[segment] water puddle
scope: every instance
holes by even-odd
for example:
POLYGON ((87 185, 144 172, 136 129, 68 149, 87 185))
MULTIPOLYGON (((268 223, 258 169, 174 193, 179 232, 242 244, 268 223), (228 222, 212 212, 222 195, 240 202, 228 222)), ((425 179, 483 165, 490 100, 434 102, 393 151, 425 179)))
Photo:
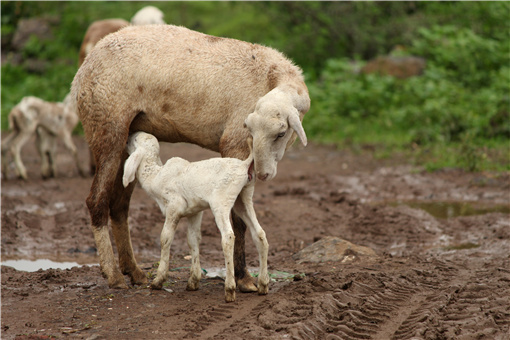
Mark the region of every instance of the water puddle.
MULTIPOLYGON (((55 269, 69 269, 75 267, 83 266, 84 265, 77 262, 57 262, 47 259, 28 260, 22 259, 17 259, 15 260, 10 260, 2 261, 0 265, 8 266, 20 271, 33 272, 40 270, 55 269)), ((84 264, 90 266, 93 264, 84 264)))
POLYGON ((451 202, 433 201, 429 202, 415 201, 400 201, 398 202, 391 202, 387 204, 394 207, 401 205, 406 205, 412 208, 424 210, 434 217, 444 219, 465 216, 482 215, 496 212, 510 214, 510 205, 494 205, 471 202, 451 202))

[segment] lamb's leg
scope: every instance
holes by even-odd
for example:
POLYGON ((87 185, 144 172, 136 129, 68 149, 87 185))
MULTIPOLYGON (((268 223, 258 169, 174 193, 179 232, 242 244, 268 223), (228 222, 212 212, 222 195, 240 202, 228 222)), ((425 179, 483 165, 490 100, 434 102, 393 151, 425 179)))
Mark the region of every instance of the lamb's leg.
POLYGON ((234 252, 235 236, 230 223, 229 212, 218 209, 212 209, 214 214, 216 223, 220 231, 222 239, 222 246, 224 254, 226 270, 225 289, 225 302, 231 302, 235 301, 235 292, 236 284, 234 274, 234 252))
POLYGON ((158 268, 156 277, 151 284, 151 289, 161 289, 165 280, 166 280, 169 268, 169 261, 171 244, 172 244, 176 229, 179 221, 179 217, 175 214, 175 210, 170 210, 167 206, 166 220, 160 236, 161 250, 161 255, 160 262, 158 268))
POLYGON ((36 131, 36 143, 39 154, 41 158, 41 173, 44 180, 51 177, 55 177, 56 173, 56 164, 55 160, 56 148, 56 137, 41 127, 38 127, 36 131))
POLYGON ((254 186, 250 186, 243 189, 233 208, 246 223, 251 233, 252 238, 255 244, 259 254, 259 262, 258 291, 259 295, 264 295, 268 293, 269 277, 267 267, 268 245, 267 239, 264 231, 257 220, 253 205, 252 199, 254 190, 254 186))
POLYGON ((246 266, 245 253, 245 241, 246 225, 242 219, 233 211, 232 212, 233 229, 235 237, 234 254, 234 258, 235 276, 237 285, 240 291, 244 293, 256 292, 257 288, 254 282, 254 279, 249 273, 246 266))
POLYGON ((201 224, 203 212, 200 212, 192 216, 188 217, 188 223, 189 223, 187 235, 188 245, 190 249, 192 260, 190 275, 186 289, 190 291, 194 291, 199 289, 199 283, 201 279, 201 271, 199 251, 199 246, 201 239, 201 224))
POLYGON ((146 284, 148 281, 146 275, 139 267, 134 256, 128 223, 128 215, 130 199, 135 186, 135 182, 133 182, 126 188, 122 185, 123 167, 124 162, 127 157, 127 153, 124 153, 118 169, 110 201, 110 214, 112 230, 117 248, 119 259, 119 264, 121 272, 130 276, 132 284, 146 284))
POLYGON ((19 132, 17 130, 13 130, 1 143, 1 168, 2 176, 5 180, 7 178, 8 160, 8 159, 7 155, 13 140, 19 132))
POLYGON ((19 134, 14 138, 11 144, 11 151, 13 155, 19 178, 20 177, 23 179, 27 179, 27 173, 23 163, 20 156, 21 150, 24 145, 29 139, 34 132, 36 128, 36 124, 31 124, 24 129, 20 130, 19 134))

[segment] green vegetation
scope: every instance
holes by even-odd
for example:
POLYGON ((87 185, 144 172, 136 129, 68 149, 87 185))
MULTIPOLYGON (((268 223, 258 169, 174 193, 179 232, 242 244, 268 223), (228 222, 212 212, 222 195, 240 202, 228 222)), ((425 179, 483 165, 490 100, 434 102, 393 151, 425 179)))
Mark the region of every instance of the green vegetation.
POLYGON ((492 170, 510 170, 510 3, 506 2, 142 2, 24 2, 2 1, 2 53, 7 52, 7 62, 2 65, 2 131, 8 127, 6 117, 11 109, 23 96, 34 95, 47 100, 58 101, 64 99, 77 68, 78 50, 88 25, 95 20, 118 17, 129 20, 136 11, 146 5, 153 5, 165 12, 165 21, 214 35, 230 37, 263 44, 281 50, 304 69, 312 101, 312 108, 305 118, 305 129, 312 140, 360 150, 362 146, 369 145, 379 156, 398 152, 431 170, 446 167, 460 167, 471 171, 492 170), (358 71, 371 59, 390 54, 396 56, 417 55, 427 60, 424 75, 403 79, 375 74, 364 74, 358 71), (20 18, 46 17, 51 24, 53 37, 47 40, 31 37, 21 51, 14 51, 10 44, 20 18), (21 55, 22 62, 14 63, 16 54, 21 55), (38 60, 35 68, 32 60, 38 60))

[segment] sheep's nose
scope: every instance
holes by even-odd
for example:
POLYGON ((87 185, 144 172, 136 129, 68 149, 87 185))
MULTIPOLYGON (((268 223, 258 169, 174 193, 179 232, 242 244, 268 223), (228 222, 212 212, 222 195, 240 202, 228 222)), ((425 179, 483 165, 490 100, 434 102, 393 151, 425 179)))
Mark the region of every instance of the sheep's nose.
POLYGON ((268 178, 269 174, 267 173, 263 174, 258 174, 257 176, 259 180, 264 181, 268 178))

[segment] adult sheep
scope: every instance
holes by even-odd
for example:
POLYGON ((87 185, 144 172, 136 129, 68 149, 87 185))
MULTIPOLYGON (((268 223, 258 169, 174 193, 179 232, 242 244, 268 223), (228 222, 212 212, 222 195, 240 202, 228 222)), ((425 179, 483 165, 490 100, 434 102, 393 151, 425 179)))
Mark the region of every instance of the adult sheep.
MULTIPOLYGON (((220 153, 224 157, 247 158, 250 152, 245 140, 252 134, 255 172, 259 180, 271 180, 276 174, 277 163, 298 135, 305 146, 306 136, 300 121, 309 109, 310 100, 301 70, 280 53, 270 48, 237 40, 212 36, 170 25, 127 27, 102 39, 91 52, 75 76, 71 90, 89 144, 98 167, 86 202, 90 213, 92 228, 100 259, 100 264, 111 288, 127 288, 122 272, 129 275, 133 284, 144 284, 148 280, 134 258, 127 218, 130 198, 134 188, 134 181, 125 189, 122 184, 123 164, 127 156, 125 147, 129 134, 138 131, 147 132, 166 142, 189 142, 220 153), (109 216, 118 252, 120 270, 116 265, 108 230, 109 216)), ((246 225, 233 213, 235 241, 234 262, 237 285, 242 292, 258 291, 246 267, 244 245, 246 225)))

